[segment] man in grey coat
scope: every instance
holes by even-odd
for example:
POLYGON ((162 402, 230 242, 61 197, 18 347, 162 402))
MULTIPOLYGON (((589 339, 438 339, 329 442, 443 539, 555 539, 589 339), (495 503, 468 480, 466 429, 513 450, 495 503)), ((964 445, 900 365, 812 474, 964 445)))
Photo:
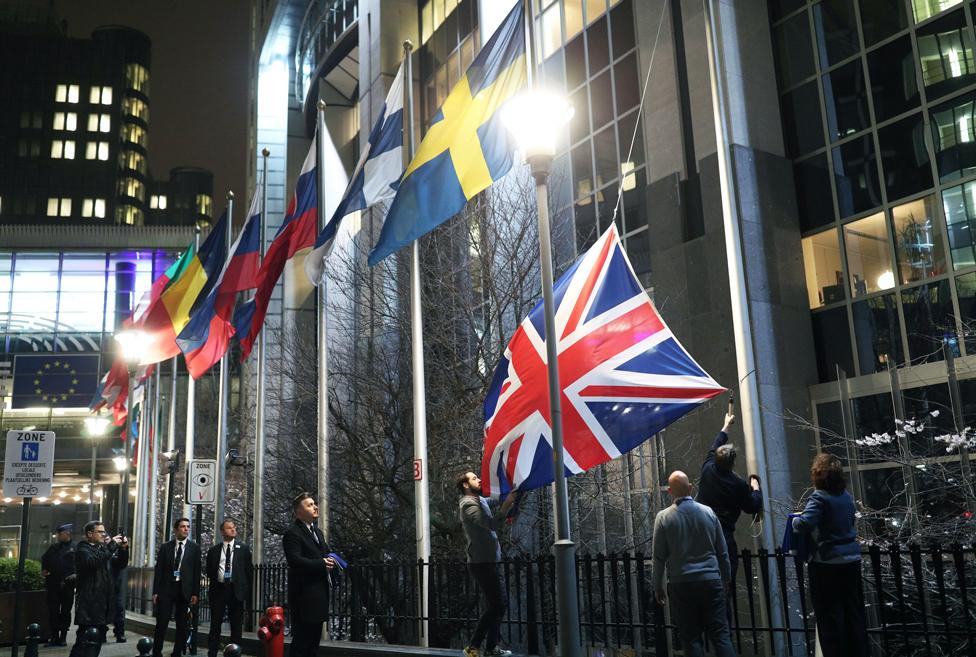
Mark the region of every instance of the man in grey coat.
POLYGON ((664 583, 665 571, 668 577, 674 623, 687 657, 700 657, 704 655, 702 633, 707 633, 718 657, 735 657, 726 615, 726 591, 731 579, 730 565, 725 541, 720 523, 714 512, 691 497, 692 486, 685 472, 675 471, 669 476, 669 491, 675 503, 658 513, 655 519, 652 546, 654 587, 657 600, 663 606, 666 598, 664 583))
POLYGON ((111 565, 114 561, 128 561, 128 541, 120 535, 108 539, 103 524, 99 521, 91 521, 85 525, 85 541, 79 543, 75 553, 77 583, 77 596, 75 608, 75 621, 78 627, 76 640, 69 657, 81 657, 84 651, 82 639, 86 631, 93 627, 97 629, 99 636, 99 648, 104 641, 113 610, 111 565))
POLYGON ((501 623, 506 609, 506 603, 499 565, 501 551, 497 535, 518 498, 518 491, 512 491, 501 506, 497 517, 493 515, 486 498, 482 497, 481 479, 473 472, 466 472, 458 476, 456 483, 460 495, 459 508, 462 526, 467 540, 467 559, 469 571, 476 582, 485 600, 485 607, 467 647, 463 651, 464 657, 504 657, 512 653, 498 647, 501 623), (485 645, 485 651, 481 652, 482 641, 485 645))

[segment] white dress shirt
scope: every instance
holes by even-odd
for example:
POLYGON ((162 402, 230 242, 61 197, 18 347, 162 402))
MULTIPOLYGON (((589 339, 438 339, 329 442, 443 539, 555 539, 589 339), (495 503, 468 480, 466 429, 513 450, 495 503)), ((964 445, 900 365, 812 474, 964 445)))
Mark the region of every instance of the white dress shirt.
POLYGON ((233 570, 234 544, 233 538, 230 542, 222 542, 221 549, 218 561, 218 567, 217 574, 219 583, 225 581, 225 570, 233 570), (230 562, 225 564, 228 546, 230 547, 230 562))

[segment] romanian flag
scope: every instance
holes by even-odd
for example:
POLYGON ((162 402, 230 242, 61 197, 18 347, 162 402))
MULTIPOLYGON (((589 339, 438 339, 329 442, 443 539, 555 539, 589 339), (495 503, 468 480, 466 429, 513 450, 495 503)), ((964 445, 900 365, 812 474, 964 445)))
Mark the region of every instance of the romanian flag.
POLYGON ((176 340, 183 353, 188 370, 194 379, 198 379, 224 355, 235 332, 231 322, 238 293, 255 288, 260 264, 260 235, 261 221, 260 206, 261 190, 259 186, 253 198, 247 221, 231 250, 231 256, 225 263, 213 287, 202 303, 193 310, 189 323, 182 330, 176 340))
POLYGON ((516 146, 501 120, 501 107, 526 84, 527 76, 523 4, 519 2, 504 20, 452 90, 435 116, 413 159, 404 172, 377 243, 367 260, 371 266, 435 228, 460 211, 469 200, 505 175, 512 166, 516 146))
POLYGON ((225 211, 197 253, 193 247, 187 249, 165 274, 169 279, 159 297, 150 305, 136 325, 150 336, 141 364, 151 364, 171 358, 181 353, 175 339, 187 324, 196 305, 203 302, 213 287, 227 253, 226 238, 229 222, 225 211))
POLYGON ((271 295, 288 261, 300 252, 311 249, 316 241, 318 218, 317 168, 316 163, 317 135, 306 157, 297 181, 294 195, 289 204, 284 220, 268 249, 258 274, 257 290, 253 299, 240 307, 233 318, 242 349, 242 359, 248 356, 263 325, 271 295))

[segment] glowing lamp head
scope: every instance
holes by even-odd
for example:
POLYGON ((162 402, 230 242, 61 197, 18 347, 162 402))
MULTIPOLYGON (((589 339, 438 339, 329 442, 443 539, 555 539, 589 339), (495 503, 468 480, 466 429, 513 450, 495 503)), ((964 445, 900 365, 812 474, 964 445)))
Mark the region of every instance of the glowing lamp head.
POLYGON ((84 419, 84 423, 88 434, 94 437, 104 435, 110 424, 110 420, 107 418, 96 416, 89 416, 84 419))
POLYGON ((127 469, 127 461, 125 457, 121 456, 117 456, 112 459, 115 467, 117 471, 122 472, 127 469))
POLYGON ((149 336, 146 332, 136 329, 126 329, 115 334, 114 338, 119 344, 123 358, 128 362, 133 363, 138 363, 143 356, 149 344, 149 336))
POLYGON ((889 270, 880 275, 877 280, 878 289, 885 290, 895 287, 895 281, 893 272, 889 270))
POLYGON ((502 109, 502 121, 515 139, 519 149, 526 160, 538 157, 554 157, 561 130, 574 116, 574 109, 562 95, 542 90, 538 90, 518 95, 509 100, 502 109))

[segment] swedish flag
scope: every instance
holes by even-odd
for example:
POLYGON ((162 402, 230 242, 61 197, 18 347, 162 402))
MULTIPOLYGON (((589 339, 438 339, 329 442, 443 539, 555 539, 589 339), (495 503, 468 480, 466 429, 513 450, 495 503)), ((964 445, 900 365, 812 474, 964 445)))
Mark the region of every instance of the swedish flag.
POLYGON ((443 103, 412 160, 404 172, 377 243, 367 261, 373 266, 387 256, 432 230, 461 210, 467 201, 505 175, 511 167, 516 147, 501 120, 500 107, 525 85, 527 76, 523 8, 523 2, 518 2, 487 43, 443 103))

